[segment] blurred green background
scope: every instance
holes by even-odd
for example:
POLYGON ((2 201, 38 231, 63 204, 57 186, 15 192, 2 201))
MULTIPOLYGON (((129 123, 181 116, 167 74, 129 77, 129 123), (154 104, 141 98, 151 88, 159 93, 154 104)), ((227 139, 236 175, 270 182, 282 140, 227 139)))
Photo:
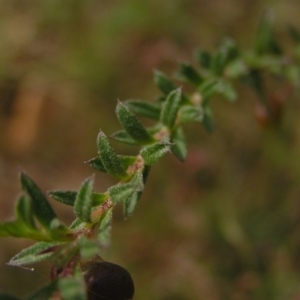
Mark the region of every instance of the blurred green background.
MULTIPOLYGON (((159 94, 153 83, 153 69, 159 69, 168 74, 174 73, 178 61, 191 61, 197 48, 214 49, 224 36, 232 36, 244 50, 251 46, 261 14, 268 8, 274 11, 276 33, 284 40, 288 22, 299 28, 300 2, 296 0, 277 1, 239 0, 149 0, 109 0, 104 1, 56 0, 0 0, 0 220, 12 219, 14 201, 19 193, 18 172, 25 169, 44 191, 55 189, 77 189, 84 178, 95 172, 82 162, 96 155, 96 136, 100 127, 108 135, 119 128, 114 112, 117 99, 139 98, 148 100, 155 99, 159 94)), ((231 104, 216 99, 213 103, 216 125, 216 131, 210 136, 198 125, 188 125, 189 156, 184 164, 178 162, 170 155, 154 166, 142 198, 133 216, 124 222, 121 207, 115 210, 111 247, 102 254, 105 259, 121 264, 131 272, 136 284, 136 300, 227 299, 300 299, 300 104, 296 95, 286 102, 281 127, 274 129, 262 129, 254 117, 255 95, 247 88, 240 88, 238 102, 231 104)), ((19 296, 26 296, 49 279, 49 267, 47 263, 36 266, 34 271, 6 266, 9 259, 24 247, 30 245, 30 241, 7 238, 0 240, 0 288, 19 296)), ((108 176, 96 173, 96 190, 103 191, 115 182, 108 176)), ((74 217, 70 208, 50 200, 68 225, 74 217)), ((137 153, 138 149, 113 143, 119 153, 137 153)), ((273 85, 270 90, 282 93, 279 86, 273 85)))

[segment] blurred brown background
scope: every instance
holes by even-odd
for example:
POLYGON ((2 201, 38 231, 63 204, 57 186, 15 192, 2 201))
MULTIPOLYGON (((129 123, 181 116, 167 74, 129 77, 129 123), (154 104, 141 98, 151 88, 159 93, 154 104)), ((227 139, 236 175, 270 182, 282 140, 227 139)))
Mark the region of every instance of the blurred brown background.
MULTIPOLYGON (((275 26, 278 36, 285 40, 285 32, 288 22, 299 28, 300 2, 296 0, 277 1, 239 0, 168 0, 164 1, 118 0, 101 1, 59 0, 32 1, 2 0, 0 7, 0 220, 12 219, 14 202, 19 192, 18 174, 21 169, 25 169, 44 191, 55 189, 77 189, 83 179, 95 172, 82 162, 96 155, 96 136, 100 127, 108 134, 119 128, 114 112, 117 99, 139 98, 151 100, 160 94, 152 82, 153 69, 159 69, 170 75, 174 72, 178 61, 192 61, 195 50, 200 47, 213 50, 224 36, 233 36, 244 50, 252 44, 259 19, 266 8, 271 8, 275 15, 275 26)), ((102 257, 122 265, 131 271, 136 283, 136 300, 227 299, 300 299, 300 138, 299 97, 295 96, 286 101, 281 127, 274 130, 261 128, 254 117, 255 95, 246 88, 241 88, 239 100, 232 105, 223 101, 213 101, 216 123, 216 131, 210 136, 198 125, 188 125, 189 156, 183 165, 170 155, 153 168, 142 199, 133 216, 124 222, 121 207, 116 210, 113 227, 111 246, 102 257)), ((49 264, 41 264, 33 271, 6 266, 11 257, 32 242, 7 238, 0 240, 0 288, 19 296, 26 296, 48 279, 49 264)), ((74 217, 71 209, 49 200, 68 225, 74 217)), ((97 173, 96 190, 103 191, 114 182, 109 176, 97 173)), ((137 149, 113 143, 119 153, 137 153, 137 149)), ((277 93, 282 93, 278 86, 270 86, 277 93)))

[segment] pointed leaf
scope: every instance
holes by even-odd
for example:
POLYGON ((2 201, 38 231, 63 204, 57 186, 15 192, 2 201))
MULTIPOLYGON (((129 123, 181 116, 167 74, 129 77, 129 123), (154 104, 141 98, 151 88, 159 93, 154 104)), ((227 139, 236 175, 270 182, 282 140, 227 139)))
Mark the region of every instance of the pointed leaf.
POLYGON ((124 201, 124 214, 125 218, 129 218, 127 217, 131 216, 135 209, 139 199, 141 195, 141 192, 136 192, 134 193, 124 201))
POLYGON ((139 100, 130 100, 126 101, 126 104, 131 111, 137 114, 156 120, 159 120, 160 112, 161 108, 159 107, 161 106, 156 103, 151 103, 139 100))
POLYGON ((98 233, 98 240, 102 246, 108 246, 110 243, 111 228, 112 218, 112 208, 108 209, 102 218, 101 222, 99 226, 98 233))
POLYGON ((231 83, 228 81, 222 80, 219 85, 219 93, 222 94, 225 98, 231 102, 235 101, 237 98, 237 94, 231 83))
POLYGON ((123 201, 127 198, 133 193, 137 191, 141 191, 143 188, 143 186, 139 184, 135 184, 135 183, 130 182, 128 183, 118 184, 111 187, 107 190, 112 202, 114 205, 118 203, 119 202, 123 201))
POLYGON ((91 258, 99 254, 99 244, 93 240, 86 238, 88 237, 82 236, 79 241, 80 253, 82 259, 86 260, 91 258))
POLYGON ((16 214, 18 219, 25 223, 27 227, 34 229, 36 229, 36 227, 33 216, 32 202, 30 198, 26 195, 22 195, 19 199, 16 206, 16 214))
POLYGON ((181 127, 179 127, 173 132, 172 136, 171 141, 173 144, 172 148, 171 149, 172 153, 181 161, 184 161, 187 155, 187 150, 185 138, 184 133, 181 127))
POLYGON ((40 242, 36 243, 29 247, 23 250, 12 258, 9 263, 9 265, 16 266, 21 266, 36 263, 47 259, 54 253, 51 250, 57 246, 62 244, 62 242, 58 242, 54 241, 56 242, 40 242))
POLYGON ((76 198, 77 192, 77 191, 59 190, 48 191, 48 195, 57 201, 64 204, 71 206, 73 206, 76 198))
POLYGON ((150 166, 154 164, 163 156, 171 150, 172 144, 168 142, 157 142, 157 143, 147 146, 143 147, 140 152, 140 156, 141 155, 143 159, 145 164, 150 166))
POLYGON ((219 80, 213 79, 212 80, 208 80, 203 82, 203 84, 201 84, 199 88, 199 92, 204 101, 206 100, 214 94, 217 93, 218 89, 219 80))
POLYGON ((179 66, 178 75, 181 79, 192 84, 197 87, 198 86, 203 82, 203 78, 200 75, 195 69, 195 68, 190 65, 191 64, 181 63, 179 66))
POLYGON ((49 228, 51 223, 53 219, 57 218, 57 216, 44 195, 38 187, 34 182, 26 173, 22 172, 21 175, 21 179, 22 189, 29 195, 32 200, 32 206, 35 216, 44 227, 49 228))
POLYGON ((110 136, 113 140, 124 143, 131 145, 138 145, 138 142, 131 138, 128 133, 124 130, 119 130, 110 136))
POLYGON ((203 123, 204 127, 208 133, 209 133, 213 132, 214 128, 213 116, 212 111, 209 105, 208 104, 203 107, 204 111, 203 123))
POLYGON ((80 219, 85 222, 91 222, 91 211, 93 204, 93 177, 86 179, 81 186, 76 196, 75 202, 74 205, 74 211, 76 216, 80 219))
POLYGON ((202 122, 203 118, 203 110, 201 106, 200 106, 185 105, 181 107, 179 113, 180 122, 184 123, 189 122, 194 122, 192 121, 198 122, 202 122))
POLYGON ((153 141, 153 139, 142 124, 137 118, 124 104, 119 101, 117 105, 116 112, 118 119, 122 126, 131 138, 136 141, 140 144, 145 144, 149 143, 153 141))
POLYGON ((154 81, 155 83, 162 92, 166 95, 170 94, 169 93, 177 88, 175 84, 163 73, 160 71, 156 70, 154 73, 154 81))
POLYGON ((102 172, 107 173, 107 172, 104 166, 100 157, 98 156, 96 157, 91 159, 85 162, 88 164, 88 165, 92 167, 98 171, 102 172))
POLYGON ((48 234, 43 231, 27 227, 26 225, 23 221, 19 220, 15 220, 15 221, 0 223, 0 237, 8 237, 10 236, 27 238, 35 240, 51 240, 51 238, 48 234))
POLYGON ((160 117, 161 123, 170 128, 173 128, 177 115, 180 105, 181 99, 182 92, 181 94, 181 89, 177 89, 173 91, 168 95, 166 100, 163 104, 163 105, 160 117))
POLYGON ((101 158, 103 164, 108 173, 114 177, 119 179, 123 179, 127 177, 128 175, 125 170, 117 156, 115 152, 108 141, 106 136, 105 135, 102 131, 100 131, 97 138, 98 153, 101 158))

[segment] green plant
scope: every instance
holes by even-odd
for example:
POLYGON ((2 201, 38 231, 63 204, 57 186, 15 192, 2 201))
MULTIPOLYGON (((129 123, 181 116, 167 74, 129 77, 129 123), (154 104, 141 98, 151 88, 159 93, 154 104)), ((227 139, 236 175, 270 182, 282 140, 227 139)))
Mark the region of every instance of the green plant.
MULTIPOLYGON (((129 100, 125 102, 117 102, 116 115, 123 129, 113 134, 111 138, 117 141, 142 147, 137 155, 117 155, 102 130, 97 137, 98 156, 86 162, 97 171, 108 173, 120 182, 103 193, 93 191, 93 177, 85 179, 78 191, 64 191, 58 190, 49 192, 49 196, 60 202, 73 207, 76 218, 70 227, 66 227, 58 217, 37 185, 25 172, 21 172, 21 184, 23 192, 16 205, 16 221, 0 223, 0 235, 27 238, 37 241, 34 245, 24 250, 11 259, 10 265, 22 266, 48 259, 53 266, 51 273, 52 281, 27 299, 93 299, 87 291, 89 283, 88 274, 91 268, 99 269, 107 263, 100 262, 101 249, 109 244, 113 210, 118 203, 123 204, 125 218, 132 215, 143 191, 151 166, 167 153, 172 152, 180 161, 184 161, 187 151, 184 129, 184 124, 190 122, 200 122, 209 133, 214 129, 213 115, 211 104, 211 98, 218 95, 231 102, 237 99, 236 85, 238 81, 248 85, 254 90, 258 100, 256 114, 258 121, 264 126, 278 126, 283 109, 285 99, 278 99, 269 94, 268 82, 272 80, 279 81, 283 88, 299 87, 300 71, 299 65, 300 51, 300 33, 292 27, 288 28, 295 45, 291 54, 286 54, 273 33, 271 15, 266 15, 261 22, 253 50, 248 52, 242 52, 233 40, 227 38, 213 54, 201 49, 196 53, 196 60, 200 70, 187 63, 180 64, 176 76, 177 80, 192 87, 192 92, 183 92, 186 88, 180 87, 159 70, 155 72, 154 81, 163 94, 154 102, 147 102, 139 100, 129 100), (147 129, 136 116, 137 115, 151 119, 155 124, 147 129)), ((131 289, 126 297, 132 296, 133 288, 129 279, 131 289)), ((8 297, 3 294, 2 299, 13 299, 8 297)))

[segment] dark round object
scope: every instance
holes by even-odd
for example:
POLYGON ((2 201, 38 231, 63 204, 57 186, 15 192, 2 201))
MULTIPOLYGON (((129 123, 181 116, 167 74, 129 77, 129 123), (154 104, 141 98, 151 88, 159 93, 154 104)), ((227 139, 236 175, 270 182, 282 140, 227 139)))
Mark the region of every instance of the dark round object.
POLYGON ((85 281, 87 286, 88 300, 132 300, 134 293, 134 284, 131 276, 127 270, 120 266, 116 264, 108 262, 102 261, 91 261, 84 264, 82 268, 85 281))

